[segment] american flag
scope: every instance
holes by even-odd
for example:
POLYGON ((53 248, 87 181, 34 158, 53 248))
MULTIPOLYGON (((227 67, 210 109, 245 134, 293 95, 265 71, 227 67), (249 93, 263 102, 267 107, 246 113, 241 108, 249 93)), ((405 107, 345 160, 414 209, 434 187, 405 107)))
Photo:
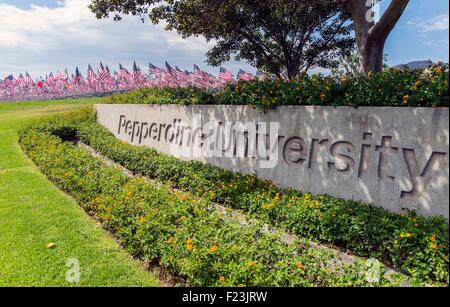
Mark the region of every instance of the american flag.
POLYGON ((140 68, 137 65, 135 61, 134 60, 133 69, 132 78, 135 83, 141 83, 142 81, 142 79, 144 79, 140 68))
POLYGON ((68 70, 67 67, 64 71, 64 73, 62 75, 62 81, 65 81, 67 84, 69 77, 68 70))
POLYGON ((75 75, 74 75, 72 80, 74 85, 75 84, 78 85, 83 84, 85 83, 84 79, 77 66, 76 68, 75 75))
POLYGON ((33 80, 29 74, 30 73, 26 72, 25 80, 24 85, 25 85, 29 86, 34 85, 34 81, 33 80))
POLYGON ((54 80, 57 81, 66 81, 68 78, 67 68, 64 73, 62 73, 59 71, 57 71, 56 75, 55 73, 54 80))
POLYGON ((220 67, 219 78, 221 80, 227 82, 232 82, 234 81, 233 76, 233 74, 228 70, 222 67, 220 67))
POLYGON ((97 78, 98 81, 103 82, 107 80, 111 77, 109 70, 107 70, 103 67, 101 66, 99 70, 99 72, 97 78))
POLYGON ((171 67, 169 63, 166 60, 165 64, 167 71, 171 76, 176 78, 177 75, 175 70, 171 67))
POLYGON ((202 77, 203 77, 204 74, 203 73, 201 69, 195 64, 194 63, 194 68, 193 72, 195 76, 202 77))
MULTIPOLYGON (((74 96, 87 95, 95 95, 114 92, 132 90, 143 86, 156 87, 175 87, 193 86, 206 89, 218 88, 223 87, 226 82, 234 82, 233 75, 228 69, 221 68, 218 79, 209 73, 203 71, 195 64, 193 71, 183 71, 177 66, 173 68, 166 62, 165 69, 159 68, 150 63, 149 66, 149 72, 154 74, 156 78, 147 78, 134 61, 133 70, 130 72, 120 64, 118 73, 111 74, 111 70, 101 62, 97 75, 89 64, 86 78, 84 79, 77 66, 74 74, 71 74, 70 83, 67 68, 62 74, 59 70, 54 76, 52 72, 43 78, 38 82, 34 82, 30 75, 26 71, 25 76, 21 74, 16 80, 12 74, 0 80, 0 101, 24 101, 58 99, 74 96), (103 80, 103 82, 98 82, 98 80, 103 80)), ((239 79, 247 79, 252 75, 241 70, 239 74, 239 79)))
POLYGON ((18 78, 13 81, 13 85, 16 86, 21 86, 25 85, 25 80, 22 74, 20 74, 18 78))
POLYGON ((180 82, 184 82, 184 80, 179 80, 179 76, 176 70, 172 68, 172 66, 166 61, 165 63, 166 69, 163 76, 162 80, 165 86, 174 87, 180 86, 180 82))
POLYGON ((158 67, 156 66, 151 63, 149 63, 149 73, 152 74, 159 74, 163 71, 158 67))
POLYGON ((89 65, 88 64, 87 78, 88 82, 92 83, 97 82, 98 82, 97 77, 94 72, 91 66, 89 65))
POLYGON ((210 75, 203 71, 196 65, 194 65, 193 78, 194 76, 194 86, 202 88, 207 88, 209 87, 211 82, 211 78, 210 75))
POLYGON ((13 75, 9 75, 3 79, 3 84, 2 82, 3 87, 5 87, 9 86, 13 84, 14 79, 13 75))
POLYGON ((177 82, 178 80, 177 85, 183 87, 189 86, 191 82, 190 81, 190 74, 188 71, 187 73, 183 71, 177 66, 175 66, 175 71, 177 82))
POLYGON ((241 69, 240 69, 238 73, 238 79, 244 81, 249 81, 253 79, 254 78, 253 74, 246 72, 241 69))
POLYGON ((125 81, 127 81, 129 77, 129 71, 124 67, 123 66, 123 65, 119 63, 119 74, 118 72, 119 78, 120 78, 124 80, 125 81))
POLYGON ((51 73, 46 77, 45 84, 47 85, 51 87, 51 86, 55 86, 57 82, 56 81, 53 76, 53 73, 51 73))

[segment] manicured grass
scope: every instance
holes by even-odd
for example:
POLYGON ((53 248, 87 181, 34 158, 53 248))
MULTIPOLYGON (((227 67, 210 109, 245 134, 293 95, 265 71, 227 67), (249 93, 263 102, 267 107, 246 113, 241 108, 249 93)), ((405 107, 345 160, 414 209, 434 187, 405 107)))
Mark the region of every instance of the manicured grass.
POLYGON ((134 260, 104 231, 81 209, 75 201, 53 186, 21 151, 17 143, 17 129, 22 121, 32 117, 75 109, 98 102, 101 99, 83 99, 45 102, 15 103, 0 103, 0 286, 157 286, 159 282, 142 264, 134 260), (67 267, 66 262, 70 257, 79 260, 81 274, 79 283, 67 283, 66 278, 67 267), (46 248, 49 243, 55 243, 54 248, 46 248))

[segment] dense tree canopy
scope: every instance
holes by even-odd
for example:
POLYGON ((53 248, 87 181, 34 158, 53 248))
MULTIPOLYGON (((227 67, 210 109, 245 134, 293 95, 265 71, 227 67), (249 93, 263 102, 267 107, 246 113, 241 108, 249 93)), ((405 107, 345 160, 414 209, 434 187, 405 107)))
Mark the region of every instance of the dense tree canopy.
POLYGON ((164 21, 168 30, 176 30, 182 37, 203 36, 209 41, 215 42, 214 46, 207 54, 208 63, 217 66, 233 57, 238 60, 243 59, 260 69, 280 77, 284 76, 290 79, 315 66, 327 68, 335 67, 339 56, 350 54, 354 46, 354 40, 351 36, 353 28, 351 17, 345 3, 338 3, 334 1, 287 0, 189 0, 93 0, 90 7, 98 18, 107 18, 112 14, 115 20, 120 20, 123 14, 139 15, 144 20, 148 16, 153 23, 164 21))

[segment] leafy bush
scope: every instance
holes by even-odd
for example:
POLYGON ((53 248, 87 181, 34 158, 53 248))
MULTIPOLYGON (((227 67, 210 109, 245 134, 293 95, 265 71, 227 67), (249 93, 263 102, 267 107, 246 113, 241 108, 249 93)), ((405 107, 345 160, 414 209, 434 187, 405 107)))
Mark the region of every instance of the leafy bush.
MULTIPOLYGON (((365 278, 366 268, 360 259, 353 264, 345 264, 333 262, 335 255, 327 249, 311 248, 307 242, 296 241, 291 245, 284 244, 277 233, 273 234, 263 230, 264 226, 258 221, 248 224, 228 213, 221 213, 214 209, 208 198, 198 197, 182 192, 174 192, 167 187, 157 187, 143 178, 132 179, 125 177, 117 168, 106 166, 103 162, 72 143, 63 141, 60 136, 70 135, 77 123, 83 125, 84 120, 73 122, 69 116, 54 118, 46 122, 34 124, 21 130, 20 135, 20 142, 24 151, 57 186, 73 195, 88 212, 100 220, 106 229, 110 230, 134 256, 138 256, 149 261, 156 260, 172 272, 186 277, 188 285, 197 286, 359 286, 369 285, 365 278)), ((382 277, 377 286, 398 284, 402 280, 391 275, 392 280, 385 279, 382 268, 382 277)))
POLYGON ((341 80, 335 78, 318 75, 309 76, 305 75, 291 82, 276 80, 239 82, 235 84, 226 86, 222 91, 208 92, 193 88, 178 88, 174 89, 166 88, 145 88, 124 94, 117 94, 108 99, 106 103, 173 104, 187 105, 199 104, 251 105, 266 110, 282 105, 308 105, 359 106, 388 106, 411 107, 449 107, 449 101, 448 87, 449 73, 447 68, 437 67, 426 71, 391 69, 384 72, 370 75, 368 79, 362 78, 356 78, 341 80))
POLYGON ((194 87, 182 88, 159 88, 153 87, 151 88, 142 88, 123 94, 115 94, 106 99, 106 103, 130 104, 138 102, 144 104, 170 104, 174 103, 180 105, 212 104, 214 104, 213 98, 213 94, 194 87))
POLYGON ((79 138, 109 158, 138 174, 159 180, 200 197, 206 198, 233 208, 241 209, 275 226, 309 239, 333 244, 348 249, 358 256, 375 257, 390 265, 400 268, 405 272, 426 281, 432 279, 448 283, 448 272, 449 232, 448 223, 444 218, 438 217, 427 218, 418 216, 412 212, 408 214, 395 214, 383 209, 359 202, 340 199, 325 195, 315 196, 295 190, 281 190, 268 181, 259 180, 254 176, 237 174, 227 170, 193 161, 183 161, 148 148, 132 146, 118 140, 108 131, 96 123, 92 114, 85 114, 85 119, 70 120, 53 123, 53 131, 59 131, 61 126, 67 129, 77 130, 79 138))

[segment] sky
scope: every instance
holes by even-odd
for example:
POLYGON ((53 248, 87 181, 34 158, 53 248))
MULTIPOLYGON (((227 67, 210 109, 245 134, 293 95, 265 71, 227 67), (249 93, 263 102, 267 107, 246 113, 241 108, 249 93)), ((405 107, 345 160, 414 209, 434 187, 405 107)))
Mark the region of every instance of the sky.
MULTIPOLYGON (((181 68, 191 70, 194 63, 210 73, 218 74, 218 68, 208 66, 205 62, 205 53, 211 45, 201 38, 182 39, 176 32, 165 31, 162 25, 154 25, 149 22, 142 23, 138 17, 128 16, 118 23, 111 19, 97 20, 88 9, 89 0, 0 0, 0 78, 10 74, 18 75, 27 71, 35 78, 67 68, 72 72, 77 65, 84 72, 88 64, 95 66, 101 61, 116 70, 119 62, 130 69, 134 59, 141 68, 147 68, 149 62, 161 67, 166 60, 173 66, 177 65, 181 68)), ((385 49, 389 65, 395 65, 417 60, 449 61, 449 0, 411 0, 401 19, 389 37, 385 49)), ((254 73, 254 68, 243 62, 231 61, 223 65, 235 73, 241 68, 254 73)), ((381 12, 388 4, 390 0, 382 0, 381 12)))

